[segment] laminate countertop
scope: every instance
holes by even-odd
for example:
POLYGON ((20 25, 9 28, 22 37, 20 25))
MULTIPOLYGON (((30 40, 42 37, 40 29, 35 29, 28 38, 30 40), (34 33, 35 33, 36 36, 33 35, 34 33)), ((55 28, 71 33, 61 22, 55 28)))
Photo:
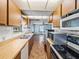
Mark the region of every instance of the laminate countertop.
POLYGON ((51 46, 52 45, 54 44, 53 40, 52 40, 49 38, 47 38, 47 40, 51 46))
POLYGON ((5 44, 3 44, 2 43, 0 44, 0 59, 14 59, 22 49, 27 43, 28 42, 28 39, 25 40, 25 39, 14 39, 14 40, 10 40, 9 42, 5 42, 5 44), (2 44, 2 45, 1 45, 2 44))

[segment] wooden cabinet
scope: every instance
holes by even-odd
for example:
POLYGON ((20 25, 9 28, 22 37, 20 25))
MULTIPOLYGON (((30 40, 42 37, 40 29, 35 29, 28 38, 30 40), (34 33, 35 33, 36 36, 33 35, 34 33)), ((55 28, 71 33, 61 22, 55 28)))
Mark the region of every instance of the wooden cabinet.
POLYGON ((21 15, 20 11, 16 5, 11 1, 13 0, 9 0, 9 25, 15 26, 19 26, 20 25, 21 15))
POLYGON ((13 3, 12 0, 0 0, 0 24, 2 24, 2 25, 12 25, 12 26, 19 26, 20 25, 21 13, 20 13, 20 10, 18 9, 18 7, 16 7, 16 5, 13 3), (10 18, 8 19, 8 17, 10 18), (7 12, 7 11, 9 11, 7 12), (8 3, 7 2, 8 2, 8 3), (7 5, 8 4, 8 5, 7 5))
POLYGON ((54 27, 58 27, 59 29, 60 25, 60 20, 53 20, 53 25, 54 27))
POLYGON ((28 47, 28 41, 27 43, 24 47, 21 52, 21 59, 28 59, 29 55, 28 57, 28 50, 29 52, 28 47))
POLYGON ((48 41, 46 41, 45 50, 46 50, 48 59, 51 59, 51 56, 50 45, 48 41))
POLYGON ((21 52, 19 53, 18 54, 14 59, 21 59, 21 52))
POLYGON ((62 15, 64 15, 75 9, 75 0, 63 0, 62 5, 62 15))
POLYGON ((56 27, 60 27, 60 23, 61 11, 61 6, 60 6, 54 11, 53 15, 53 19, 52 23, 53 21, 53 26, 56 27))
POLYGON ((32 37, 29 41, 28 46, 29 44, 28 49, 29 50, 28 55, 30 56, 31 51, 34 41, 34 36, 32 36, 32 37))
POLYGON ((5 25, 7 25, 7 0, 0 0, 0 24, 5 25))
POLYGON ((52 15, 51 15, 48 20, 48 23, 52 23, 53 17, 52 15), (52 16, 52 17, 51 18, 51 16, 52 16))
POLYGON ((54 12, 53 17, 54 15, 60 17, 61 15, 61 5, 58 7, 57 8, 54 12))
POLYGON ((77 0, 77 9, 79 9, 79 0, 77 0))
POLYGON ((23 20, 26 24, 27 26, 29 24, 29 20, 28 16, 22 18, 25 20, 23 20))

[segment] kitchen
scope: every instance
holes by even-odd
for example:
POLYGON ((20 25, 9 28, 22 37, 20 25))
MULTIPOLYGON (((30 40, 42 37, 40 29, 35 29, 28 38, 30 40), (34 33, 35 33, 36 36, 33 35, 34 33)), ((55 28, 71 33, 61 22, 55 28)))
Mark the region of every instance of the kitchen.
POLYGON ((0 59, 79 59, 79 0, 0 0, 0 59))

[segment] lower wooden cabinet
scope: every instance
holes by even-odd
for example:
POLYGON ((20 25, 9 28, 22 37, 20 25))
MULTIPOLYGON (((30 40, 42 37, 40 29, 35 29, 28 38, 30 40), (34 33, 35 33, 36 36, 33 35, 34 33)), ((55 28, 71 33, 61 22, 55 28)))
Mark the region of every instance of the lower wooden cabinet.
POLYGON ((17 59, 21 59, 21 52, 14 58, 17 59))
POLYGON ((35 36, 32 36, 31 40, 30 38, 28 45, 29 43, 28 50, 29 50, 28 54, 30 57, 31 50, 34 42, 33 37, 35 36))
POLYGON ((21 55, 21 59, 28 59, 28 45, 29 47, 28 43, 27 41, 27 43, 23 49, 22 48, 21 55))
POLYGON ((28 59, 28 41, 27 43, 24 47, 18 54, 14 59, 28 59))
POLYGON ((46 45, 45 48, 46 46, 45 51, 46 49, 48 59, 51 59, 51 56, 50 45, 48 41, 46 41, 46 45))

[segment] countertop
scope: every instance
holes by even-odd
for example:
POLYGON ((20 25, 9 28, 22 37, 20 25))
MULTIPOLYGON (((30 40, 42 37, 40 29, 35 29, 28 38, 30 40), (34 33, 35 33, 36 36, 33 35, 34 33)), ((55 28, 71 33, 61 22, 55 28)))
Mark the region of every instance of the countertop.
POLYGON ((55 43, 49 38, 47 38, 47 40, 51 46, 52 45, 55 43))
MULTIPOLYGON (((13 36, 11 39, 1 42, 0 43, 0 59, 14 59, 22 49, 28 42, 31 38, 33 35, 33 33, 25 33, 25 35, 30 35, 30 37, 25 39, 19 39, 21 38, 17 39, 13 39, 13 36)), ((22 33, 21 34, 22 36, 22 33)), ((18 35, 18 34, 17 33, 17 35, 18 35)))
POLYGON ((24 40, 25 39, 14 39, 16 40, 12 40, 8 42, 4 42, 6 43, 1 45, 0 43, 0 59, 14 59, 22 49, 28 41, 28 39, 24 40))
POLYGON ((25 32, 19 32, 15 33, 11 33, 5 34, 0 35, 0 42, 10 39, 17 37, 21 35, 25 34, 25 32))
POLYGON ((19 36, 26 34, 29 35, 33 35, 33 33, 31 32, 26 33, 28 32, 15 32, 17 33, 12 33, 1 35, 0 36, 0 42, 2 42, 6 40, 7 40, 18 37, 19 36))
POLYGON ((48 33, 55 34, 65 34, 65 32, 50 32, 48 33))

